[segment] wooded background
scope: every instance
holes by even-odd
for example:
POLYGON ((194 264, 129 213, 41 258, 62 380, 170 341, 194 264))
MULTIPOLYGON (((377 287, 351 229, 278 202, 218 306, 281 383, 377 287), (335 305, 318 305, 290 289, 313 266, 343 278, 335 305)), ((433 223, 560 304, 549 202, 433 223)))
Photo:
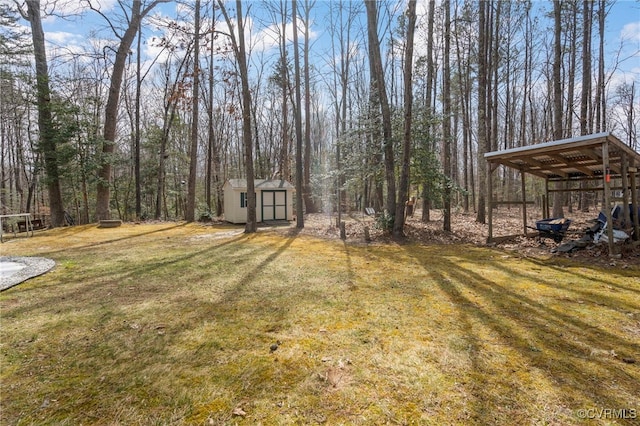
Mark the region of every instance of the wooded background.
MULTIPOLYGON (((610 0, 500 1, 445 0, 438 2, 278 0, 259 2, 196 0, 187 2, 147 1, 117 1, 115 7, 104 11, 96 0, 70 2, 29 0, 0 4, 0 197, 1 213, 29 212, 50 215, 51 226, 63 226, 65 210, 78 224, 115 217, 125 220, 195 220, 223 215, 222 184, 230 178, 274 178, 284 178, 296 184, 297 226, 304 227, 304 212, 342 212, 369 207, 384 213, 380 222, 396 235, 402 235, 405 201, 414 196, 420 199, 423 220, 429 220, 429 208, 444 209, 444 229, 449 229, 452 210, 474 211, 483 224, 486 212, 486 152, 609 130, 637 151, 638 109, 635 81, 616 78, 621 68, 638 59, 638 52, 626 56, 624 39, 615 53, 604 48, 608 14, 616 4, 610 0), (101 24, 87 34, 83 50, 46 41, 42 20, 53 17, 81 22, 89 18, 101 24)), ((498 196, 520 192, 519 175, 506 169, 499 174, 498 196)), ((584 207, 587 197, 555 199, 555 205, 584 207)), ((255 231, 255 197, 249 196, 248 232, 255 231)), ((530 180, 532 194, 541 183, 530 180)))

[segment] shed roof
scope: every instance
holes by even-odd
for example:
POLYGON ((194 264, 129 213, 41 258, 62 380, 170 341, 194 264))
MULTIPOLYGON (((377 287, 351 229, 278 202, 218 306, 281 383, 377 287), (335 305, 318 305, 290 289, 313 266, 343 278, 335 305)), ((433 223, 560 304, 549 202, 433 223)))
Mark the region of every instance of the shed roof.
POLYGON ((603 152, 603 145, 608 142, 609 168, 613 174, 620 174, 622 169, 622 162, 623 154, 626 154, 630 165, 640 166, 640 154, 608 132, 570 138, 523 147, 485 153, 485 159, 492 164, 500 164, 548 179, 562 179, 600 176, 604 175, 603 152))
MULTIPOLYGON (((254 182, 255 189, 265 190, 274 190, 278 189, 287 190, 292 190, 296 188, 292 184, 285 180, 258 179, 257 178, 254 182)), ((228 182, 230 186, 234 189, 247 189, 247 179, 229 179, 228 182)))

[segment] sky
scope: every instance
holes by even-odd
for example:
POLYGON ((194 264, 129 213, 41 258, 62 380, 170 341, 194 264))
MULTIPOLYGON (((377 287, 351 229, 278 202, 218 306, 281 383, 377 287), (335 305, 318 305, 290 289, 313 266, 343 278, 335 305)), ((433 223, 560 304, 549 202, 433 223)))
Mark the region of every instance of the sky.
MULTIPOLYGON (((49 50, 59 52, 66 51, 79 53, 86 49, 87 44, 91 42, 100 44, 100 37, 113 38, 113 33, 109 31, 105 21, 94 12, 90 12, 81 19, 76 18, 64 19, 60 16, 71 15, 78 10, 78 5, 82 3, 77 0, 55 0, 56 10, 46 4, 54 4, 54 0, 42 0, 43 6, 49 16, 44 16, 43 25, 46 39, 49 44, 49 50)), ((611 67, 614 62, 618 62, 619 72, 615 74, 615 79, 640 82, 640 0, 617 0, 612 7, 607 19, 606 44, 607 60, 611 67)), ((252 8, 255 17, 250 23, 254 53, 274 54, 278 44, 270 33, 274 30, 268 26, 274 21, 265 11, 264 2, 256 0, 244 1, 245 8, 252 8)), ((311 37, 318 49, 328 51, 329 35, 326 15, 331 0, 317 0, 312 16, 311 37)), ((185 16, 185 8, 172 1, 157 7, 156 12, 172 18, 178 15, 185 16)), ((111 16, 120 11, 116 0, 92 0, 100 4, 106 15, 111 16)), ((146 44, 145 48, 147 56, 152 57, 158 53, 158 48, 154 48, 151 44, 146 44)), ((537 7, 551 8, 550 1, 533 1, 537 7)), ((426 9, 427 0, 418 0, 418 11, 426 9)), ((152 26, 148 25, 144 27, 147 34, 152 31, 152 26)), ((13 3, 13 0, 0 0, 0 3, 13 3)), ((209 1, 202 0, 203 5, 209 1)), ((292 34, 289 26, 288 33, 292 34)), ((402 5, 398 3, 401 11, 402 5)), ((154 33, 159 36, 159 32, 154 33)))
POLYGON ((629 83, 634 80, 640 85, 640 1, 636 0, 623 0, 617 2, 611 10, 608 23, 610 25, 609 29, 605 35, 609 53, 614 53, 619 50, 621 45, 626 46, 621 51, 620 58, 624 61, 620 66, 622 72, 625 76, 625 80, 629 83))

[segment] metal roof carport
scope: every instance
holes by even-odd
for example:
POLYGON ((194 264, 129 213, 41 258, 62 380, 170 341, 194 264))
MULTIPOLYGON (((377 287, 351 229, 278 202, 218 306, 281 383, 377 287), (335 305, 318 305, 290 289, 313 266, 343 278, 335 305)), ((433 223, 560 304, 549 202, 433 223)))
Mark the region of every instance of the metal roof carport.
MULTIPOLYGON (((602 186, 597 188, 589 188, 588 191, 604 191, 604 209, 607 216, 607 223, 611 224, 611 179, 621 179, 622 199, 625 206, 631 201, 633 211, 638 212, 638 168, 640 164, 640 154, 608 132, 594 134, 554 141, 523 147, 491 152, 484 155, 489 167, 487 167, 489 242, 493 241, 493 208, 500 203, 522 204, 524 234, 527 234, 525 174, 528 173, 545 179, 546 199, 549 200, 549 182, 576 182, 588 180, 602 180, 602 186), (521 175, 522 200, 514 200, 503 202, 494 200, 493 194, 492 175, 499 165, 519 170, 521 175)), ((613 255, 613 226, 608 226, 609 253, 613 255)), ((634 214, 633 222, 634 230, 634 238, 638 238, 639 228, 638 215, 634 214)), ((544 218, 549 218, 548 200, 543 209, 544 218)), ((582 189, 555 189, 552 191, 578 191, 582 189)), ((624 214, 628 216, 628 209, 624 208, 624 214)))

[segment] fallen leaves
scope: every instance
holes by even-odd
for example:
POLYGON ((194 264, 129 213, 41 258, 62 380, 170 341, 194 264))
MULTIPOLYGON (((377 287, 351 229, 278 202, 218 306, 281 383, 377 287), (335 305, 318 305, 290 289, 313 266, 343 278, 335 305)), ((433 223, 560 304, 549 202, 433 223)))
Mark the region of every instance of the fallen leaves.
MULTIPOLYGON (((595 263, 604 266, 627 268, 631 265, 640 265, 640 244, 621 244, 622 259, 610 260, 607 244, 590 244, 585 248, 569 253, 553 253, 560 244, 548 238, 522 236, 522 215, 519 208, 494 210, 494 237, 513 236, 499 243, 492 243, 493 246, 514 252, 523 257, 557 256, 571 258, 580 262, 595 263)), ((442 245, 458 244, 487 245, 488 225, 476 222, 475 213, 467 213, 461 212, 452 214, 451 233, 443 230, 442 212, 435 210, 431 213, 432 221, 422 222, 420 209, 413 216, 407 218, 404 230, 405 238, 402 242, 442 245)), ((372 244, 399 242, 393 240, 390 235, 376 228, 374 219, 358 212, 352 212, 342 216, 345 226, 348 242, 372 244), (367 230, 368 238, 365 238, 365 227, 367 230)), ((339 239, 339 229, 335 225, 335 215, 321 214, 305 214, 305 228, 298 232, 322 238, 339 239)), ((564 241, 578 239, 584 235, 584 230, 592 225, 592 221, 597 214, 574 211, 566 214, 573 221, 564 241)), ((542 216, 536 209, 528 209, 528 223, 533 224, 542 216)), ((290 232, 290 227, 278 228, 277 232, 290 232)))

